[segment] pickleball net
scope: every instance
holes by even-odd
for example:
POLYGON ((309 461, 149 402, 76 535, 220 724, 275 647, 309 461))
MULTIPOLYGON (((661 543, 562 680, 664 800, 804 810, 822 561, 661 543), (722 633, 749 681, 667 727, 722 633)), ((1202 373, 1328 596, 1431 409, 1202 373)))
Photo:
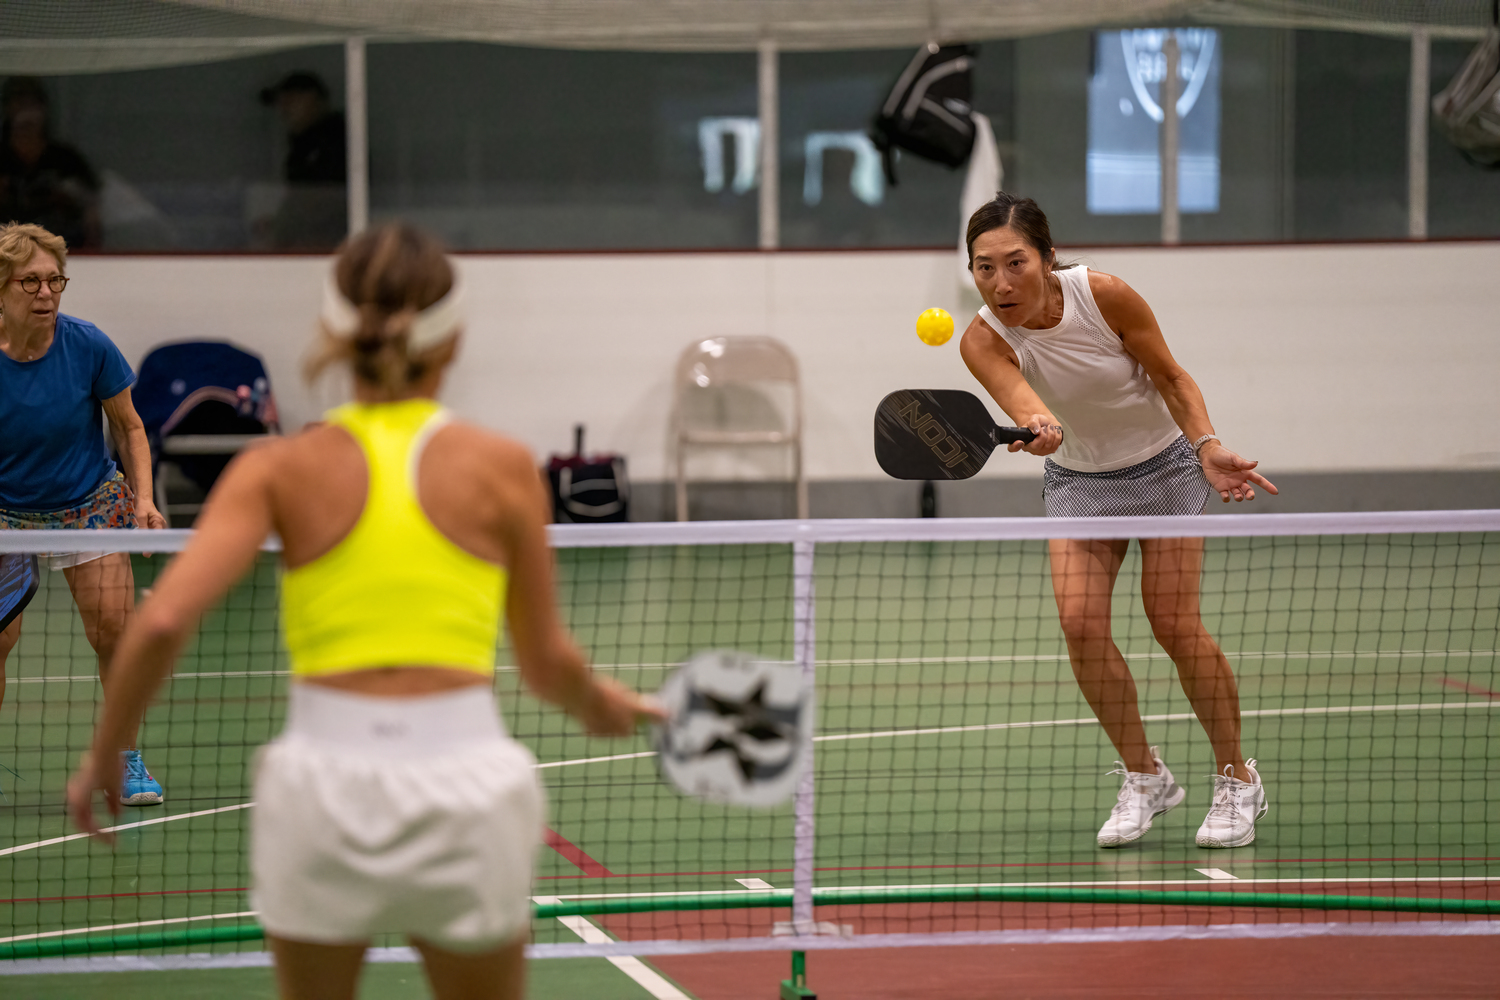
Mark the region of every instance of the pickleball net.
MULTIPOLYGON (((1383 514, 1222 516, 1193 519, 834 521, 561 526, 554 529, 563 615, 599 670, 646 691, 697 650, 725 647, 802 665, 817 681, 813 780, 787 805, 757 812, 680 797, 660 779, 647 739, 598 740, 522 691, 507 648, 498 650, 497 694, 510 731, 536 752, 550 801, 547 842, 539 857, 533 954, 540 957, 964 943, 1330 933, 1500 933, 1500 646, 1500 511, 1383 514), (1193 836, 1210 805, 1215 756, 1143 611, 1141 547, 1132 542, 1115 583, 1111 635, 1133 670, 1145 728, 1188 796, 1133 845, 1104 851, 1094 841, 1120 790, 1115 751, 1078 690, 1054 599, 1047 538, 1167 537, 1205 533, 1200 611, 1238 678, 1245 756, 1258 758, 1270 806, 1250 847, 1198 849, 1193 836)), ((250 575, 202 623, 141 730, 143 758, 165 789, 165 806, 125 810, 115 853, 74 835, 61 808, 67 770, 87 743, 100 698, 96 662, 62 573, 46 572, 10 659, 0 739, 0 960, 109 953, 259 952, 264 946, 247 899, 248 773, 256 748, 280 729, 289 679, 278 629, 276 554, 265 552, 250 575)), ((137 589, 145 589, 186 541, 187 533, 2 532, 0 552, 157 549, 131 558, 137 589)))

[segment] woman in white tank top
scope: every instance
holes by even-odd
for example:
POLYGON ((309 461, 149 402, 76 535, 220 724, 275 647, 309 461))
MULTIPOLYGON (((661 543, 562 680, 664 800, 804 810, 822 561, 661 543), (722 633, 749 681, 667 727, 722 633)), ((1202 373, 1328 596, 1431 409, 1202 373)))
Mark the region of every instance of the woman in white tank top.
MULTIPOLYGON (((971 272, 985 304, 962 337, 961 352, 967 366, 1014 422, 1038 434, 1032 442, 1009 447, 1047 458, 1044 495, 1049 516, 1200 514, 1213 491, 1226 502, 1254 499, 1256 486, 1277 492, 1255 467, 1219 443, 1197 384, 1172 356, 1148 304, 1121 279, 1082 267, 1059 267, 1045 216, 1034 201, 1002 193, 973 214, 967 233, 971 272)), ((1180 803, 1185 795, 1145 735, 1132 675, 1111 634, 1111 593, 1130 540, 1053 540, 1050 544, 1053 586, 1071 663, 1082 692, 1123 760, 1124 783, 1115 808, 1097 836, 1100 847, 1115 847, 1137 840, 1150 829, 1153 818, 1180 803)), ((1255 840, 1255 820, 1267 810, 1260 776, 1241 751, 1238 691, 1229 663, 1199 617, 1203 539, 1140 539, 1143 601, 1156 638, 1175 663, 1183 688, 1216 751, 1213 804, 1195 839, 1200 847, 1238 847, 1255 840)))

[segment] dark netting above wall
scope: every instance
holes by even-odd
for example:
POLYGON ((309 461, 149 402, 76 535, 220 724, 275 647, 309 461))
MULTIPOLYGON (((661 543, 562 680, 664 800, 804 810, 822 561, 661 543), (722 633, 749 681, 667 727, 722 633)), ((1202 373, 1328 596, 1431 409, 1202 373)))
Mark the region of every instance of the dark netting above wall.
POLYGON ((1230 24, 1400 34, 1420 25, 1437 37, 1478 37, 1491 21, 1491 0, 1072 0, 1066 3, 1028 0, 623 0, 606 4, 575 0, 374 0, 356 5, 336 0, 120 0, 106 4, 78 0, 9 0, 0 7, 0 73, 54 75, 189 64, 322 43, 353 35, 379 40, 465 40, 560 48, 744 52, 769 39, 783 49, 806 50, 912 46, 934 38, 972 41, 1029 36, 1072 29, 1177 23, 1230 24))

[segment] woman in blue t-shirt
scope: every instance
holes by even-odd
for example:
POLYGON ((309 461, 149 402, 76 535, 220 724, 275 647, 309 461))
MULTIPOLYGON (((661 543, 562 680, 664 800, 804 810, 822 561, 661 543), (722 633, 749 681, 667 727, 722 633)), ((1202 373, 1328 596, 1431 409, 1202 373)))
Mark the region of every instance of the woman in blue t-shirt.
MULTIPOLYGON (((150 454, 143 425, 130 400, 134 374, 118 349, 96 326, 58 311, 65 285, 66 242, 40 226, 14 223, 0 227, 0 529, 165 527, 165 520, 153 505, 150 454), (107 418, 124 470, 111 461, 100 413, 107 418)), ((44 556, 51 568, 62 570, 81 615, 88 640, 97 653, 102 683, 134 601, 134 579, 128 554, 88 552, 44 556)), ((128 806, 162 803, 162 787, 147 772, 133 738, 122 752, 126 777, 120 801, 128 806)), ((19 638, 23 615, 0 633, 0 700, 3 704, 5 659, 19 638)))

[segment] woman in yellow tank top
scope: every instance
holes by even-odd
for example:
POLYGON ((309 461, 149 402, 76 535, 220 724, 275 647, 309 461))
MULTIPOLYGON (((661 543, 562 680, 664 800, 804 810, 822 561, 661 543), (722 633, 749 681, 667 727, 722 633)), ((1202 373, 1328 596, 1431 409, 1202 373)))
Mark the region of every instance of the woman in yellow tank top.
POLYGON ((461 316, 453 269, 434 240, 407 226, 387 226, 352 239, 340 254, 324 299, 322 348, 309 370, 344 361, 353 369, 356 400, 295 437, 248 452, 231 463, 208 500, 193 541, 165 572, 120 641, 93 750, 69 786, 70 811, 80 828, 99 835, 92 802, 99 790, 115 812, 120 778, 115 748, 149 701, 197 620, 249 569, 263 540, 274 532, 283 542, 282 618, 293 673, 286 730, 257 759, 251 844, 252 900, 273 948, 283 998, 351 999, 367 942, 377 931, 405 932, 421 953, 439 998, 512 998, 522 993, 532 859, 543 829, 543 802, 530 753, 506 736, 493 702, 492 673, 500 616, 504 613, 522 676, 538 695, 563 707, 594 733, 625 735, 657 711, 639 696, 591 671, 557 617, 545 528, 549 505, 530 454, 519 444, 451 419, 434 398, 456 348, 461 316))

